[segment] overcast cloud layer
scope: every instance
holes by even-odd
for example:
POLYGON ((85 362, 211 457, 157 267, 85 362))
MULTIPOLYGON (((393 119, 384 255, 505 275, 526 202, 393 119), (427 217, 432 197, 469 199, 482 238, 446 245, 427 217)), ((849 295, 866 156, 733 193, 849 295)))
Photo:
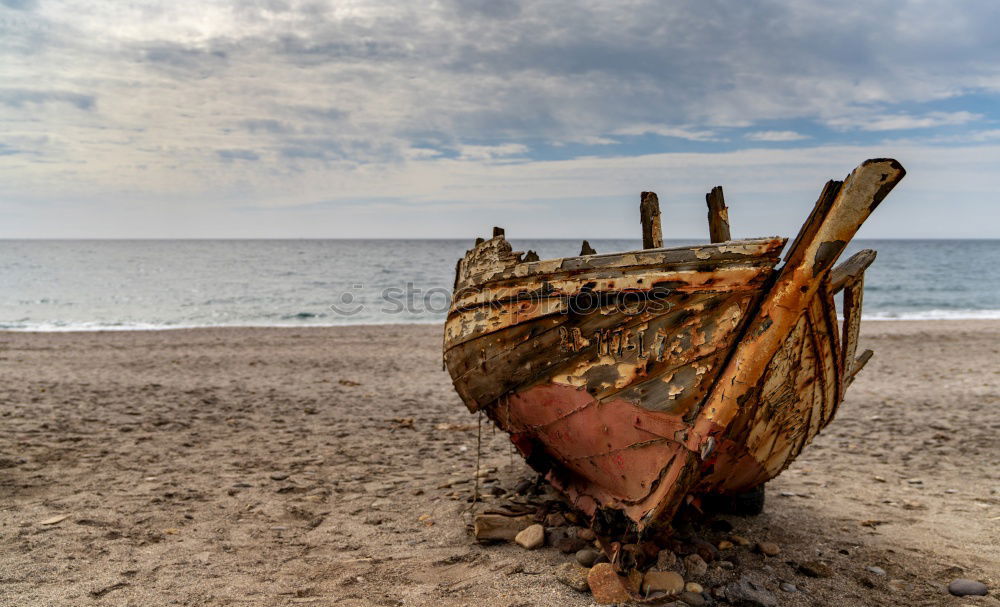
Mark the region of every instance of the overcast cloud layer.
POLYGON ((996 193, 1000 188, 1000 65, 1000 2, 984 1, 718 2, 451 0, 417 3, 354 1, 120 2, 0 0, 0 236, 5 237, 473 237, 497 222, 513 236, 595 237, 636 236, 638 191, 656 188, 664 202, 668 237, 703 236, 703 191, 725 184, 737 236, 795 232, 826 179, 841 177, 867 156, 896 156, 911 173, 862 235, 872 237, 1000 237, 996 193))

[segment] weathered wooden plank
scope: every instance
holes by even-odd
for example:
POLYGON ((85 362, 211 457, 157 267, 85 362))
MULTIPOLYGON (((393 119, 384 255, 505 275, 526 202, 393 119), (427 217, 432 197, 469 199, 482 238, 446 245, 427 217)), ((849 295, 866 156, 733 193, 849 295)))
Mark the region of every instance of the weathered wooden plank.
POLYGON ((581 305, 598 299, 603 296, 627 292, 665 294, 676 291, 683 292, 702 291, 728 292, 745 290, 742 280, 756 281, 761 275, 770 273, 773 267, 768 264, 731 264, 725 267, 709 268, 697 267, 684 269, 646 270, 633 270, 614 272, 603 272, 569 273, 538 281, 516 281, 493 284, 475 291, 462 291, 452 304, 455 311, 467 310, 511 301, 574 297, 585 294, 587 301, 580 301, 581 305))
POLYGON ((685 306, 683 313, 658 317, 624 331, 613 330, 585 336, 575 347, 582 350, 597 342, 592 356, 573 359, 567 364, 551 370, 548 381, 583 388, 595 399, 605 401, 622 398, 649 410, 685 412, 705 396, 696 389, 705 377, 710 377, 716 360, 706 360, 720 350, 726 350, 733 342, 735 332, 751 300, 750 294, 730 297, 715 297, 685 306))
POLYGON ((716 186, 710 192, 706 194, 706 200, 708 208, 708 217, 710 237, 710 241, 714 243, 725 242, 731 240, 728 211, 728 207, 725 204, 723 190, 722 186, 716 186))
POLYGON ((869 249, 864 249, 852 255, 849 259, 835 267, 832 271, 830 277, 830 292, 837 293, 843 289, 847 283, 861 276, 864 272, 875 260, 877 255, 876 251, 869 249))
POLYGON ((508 243, 502 239, 492 239, 484 242, 467 252, 462 265, 462 274, 459 283, 460 290, 475 290, 489 283, 506 280, 514 280, 536 276, 543 277, 554 273, 604 269, 678 266, 682 264, 709 267, 715 264, 742 261, 764 261, 778 255, 785 242, 784 238, 772 237, 733 241, 696 247, 682 247, 643 251, 591 255, 569 258, 560 258, 527 263, 518 263, 508 243))
POLYGON ((567 298, 544 298, 507 301, 464 310, 460 310, 449 315, 445 323, 445 342, 449 348, 489 333, 495 332, 508 327, 515 326, 540 318, 567 313, 570 303, 567 298))
POLYGON ((732 297, 718 294, 677 295, 663 303, 666 309, 652 310, 632 315, 624 313, 616 302, 605 306, 594 312, 573 318, 571 326, 564 322, 521 343, 513 344, 506 350, 491 348, 492 357, 482 358, 485 351, 475 339, 445 352, 445 357, 456 388, 482 406, 489 403, 508 391, 529 386, 532 382, 552 377, 554 373, 572 360, 589 360, 596 357, 599 349, 607 346, 607 342, 593 336, 604 330, 613 329, 622 333, 636 333, 638 328, 661 316, 659 322, 664 328, 679 325, 683 320, 695 315, 714 299, 732 297), (581 338, 579 346, 563 329, 574 330, 581 338), (459 369, 468 369, 461 375, 455 374, 459 369))
POLYGON ((653 192, 641 192, 640 214, 642 227, 643 241, 643 249, 663 248, 663 243, 661 224, 661 215, 657 195, 653 192))
POLYGON ((512 541, 518 533, 534 523, 534 518, 530 515, 509 516, 500 514, 483 513, 476 516, 473 525, 475 538, 479 541, 512 541))
POLYGON ((737 414, 745 398, 759 382, 769 361, 806 308, 810 305, 824 275, 830 268, 863 222, 906 173, 896 160, 867 160, 850 174, 842 186, 827 184, 811 216, 789 254, 786 264, 762 302, 756 318, 748 328, 727 367, 720 375, 698 421, 703 426, 725 427, 737 414))
POLYGON ((862 273, 848 283, 844 289, 843 326, 843 334, 841 356, 841 364, 846 373, 853 375, 853 369, 860 332, 862 311, 864 280, 863 269, 862 273))

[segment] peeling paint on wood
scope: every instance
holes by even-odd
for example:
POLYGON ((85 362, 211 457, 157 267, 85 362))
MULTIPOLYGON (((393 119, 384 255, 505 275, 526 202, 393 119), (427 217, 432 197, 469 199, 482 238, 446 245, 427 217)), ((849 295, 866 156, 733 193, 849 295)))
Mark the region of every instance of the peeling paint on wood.
POLYGON ((779 256, 785 241, 778 237, 731 241, 721 187, 707 195, 712 245, 663 249, 655 194, 643 192, 641 208, 644 250, 597 255, 585 240, 580 257, 546 260, 512 251, 501 230, 475 245, 456 267, 456 290, 445 326, 444 359, 458 393, 471 411, 483 411, 508 434, 519 452, 581 511, 590 517, 600 536, 624 541, 649 527, 668 523, 679 504, 691 493, 745 491, 778 475, 832 419, 848 385, 871 356, 871 350, 856 358, 865 270, 874 260, 874 251, 862 251, 835 269, 831 269, 861 224, 906 172, 893 160, 868 160, 843 181, 829 181, 779 268, 779 256), (844 290, 844 323, 838 322, 833 293, 844 290))

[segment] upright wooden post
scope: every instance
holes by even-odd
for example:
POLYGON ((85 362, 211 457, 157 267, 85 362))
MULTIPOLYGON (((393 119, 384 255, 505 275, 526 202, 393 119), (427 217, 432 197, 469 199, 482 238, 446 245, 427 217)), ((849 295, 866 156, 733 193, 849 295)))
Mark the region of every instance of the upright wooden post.
POLYGON ((587 240, 583 240, 580 255, 582 256, 589 255, 593 255, 597 253, 595 249, 594 250, 587 240))
POLYGON ((728 213, 728 209, 725 204, 722 186, 715 186, 706 196, 706 200, 708 207, 708 216, 710 236, 710 241, 713 243, 725 242, 731 240, 728 213))
POLYGON ((653 192, 642 192, 641 197, 640 211, 643 237, 643 249, 662 248, 663 242, 661 228, 661 215, 657 195, 653 192))

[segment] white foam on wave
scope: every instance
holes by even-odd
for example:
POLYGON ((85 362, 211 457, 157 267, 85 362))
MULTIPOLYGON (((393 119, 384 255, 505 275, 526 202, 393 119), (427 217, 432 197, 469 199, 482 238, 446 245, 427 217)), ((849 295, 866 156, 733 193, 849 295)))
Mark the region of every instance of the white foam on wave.
POLYGON ((159 331, 193 329, 226 328, 322 328, 360 326, 377 326, 398 324, 405 325, 435 325, 443 323, 443 320, 411 320, 403 322, 392 320, 368 319, 362 322, 317 323, 238 323, 196 324, 164 324, 144 323, 114 324, 92 323, 15 323, 7 324, 0 322, 0 332, 89 332, 112 331, 159 331))
POLYGON ((876 311, 862 314, 862 320, 979 320, 1000 319, 1000 309, 933 309, 929 310, 909 311, 876 311))

